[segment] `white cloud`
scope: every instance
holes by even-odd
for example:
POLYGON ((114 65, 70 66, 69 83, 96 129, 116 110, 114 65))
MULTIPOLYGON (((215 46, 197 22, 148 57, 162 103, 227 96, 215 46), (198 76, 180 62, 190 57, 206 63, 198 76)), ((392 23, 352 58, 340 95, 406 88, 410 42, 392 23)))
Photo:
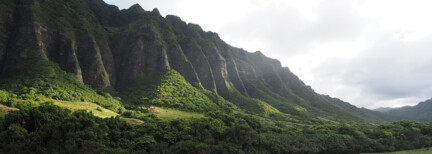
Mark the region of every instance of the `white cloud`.
POLYGON ((362 50, 355 58, 349 59, 331 59, 324 62, 319 66, 313 69, 314 77, 321 79, 315 82, 311 85, 317 85, 316 90, 320 92, 330 92, 346 101, 354 102, 358 105, 369 107, 390 106, 411 105, 419 102, 414 100, 424 99, 432 97, 432 81, 429 79, 432 78, 432 72, 428 70, 432 65, 432 47, 429 42, 432 42, 432 37, 413 42, 404 42, 403 40, 395 39, 388 34, 377 40, 375 44, 368 46, 368 49, 362 50), (355 91, 348 95, 346 91, 355 91), (332 85, 338 87, 333 89, 332 85))

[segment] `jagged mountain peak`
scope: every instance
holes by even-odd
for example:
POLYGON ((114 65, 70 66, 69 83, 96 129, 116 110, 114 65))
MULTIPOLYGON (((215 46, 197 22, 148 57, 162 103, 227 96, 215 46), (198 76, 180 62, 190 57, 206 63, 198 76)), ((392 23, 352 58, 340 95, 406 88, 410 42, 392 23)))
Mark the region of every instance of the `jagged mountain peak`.
POLYGON ((152 11, 153 15, 154 14, 160 15, 159 9, 158 8, 154 8, 152 11))

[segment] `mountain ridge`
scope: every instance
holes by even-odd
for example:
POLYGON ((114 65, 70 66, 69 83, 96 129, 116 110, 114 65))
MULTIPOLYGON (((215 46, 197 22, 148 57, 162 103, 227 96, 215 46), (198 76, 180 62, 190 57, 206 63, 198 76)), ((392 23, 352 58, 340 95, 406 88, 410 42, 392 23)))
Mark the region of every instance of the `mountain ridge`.
POLYGON ((416 120, 426 122, 432 122, 432 111, 431 113, 432 105, 432 99, 428 99, 417 104, 418 105, 411 106, 407 106, 391 109, 393 110, 386 111, 382 113, 392 116, 397 117, 400 119, 405 119, 416 120))
POLYGON ((0 19, 0 32, 4 32, 0 39, 0 78, 12 78, 25 72, 28 67, 34 67, 29 64, 24 67, 14 67, 35 59, 53 62, 59 65, 61 69, 75 76, 77 80, 94 88, 120 92, 129 90, 142 86, 136 83, 142 75, 174 70, 182 75, 186 81, 198 88, 203 88, 209 91, 216 93, 244 110, 252 111, 261 114, 263 110, 254 108, 275 109, 286 114, 301 117, 328 118, 339 121, 353 120, 358 121, 386 121, 382 114, 358 108, 340 100, 318 94, 313 89, 306 85, 294 74, 287 67, 283 67, 279 61, 265 56, 260 52, 251 53, 239 48, 233 47, 226 43, 215 32, 206 32, 198 25, 184 22, 179 17, 171 15, 162 17, 157 9, 146 11, 138 5, 134 5, 127 9, 120 10, 115 6, 106 4, 103 0, 78 0, 74 1, 66 0, 33 0, 29 1, 19 0, 6 0, 2 2, 2 11, 0 19))
POLYGON ((371 110, 381 112, 386 112, 397 109, 405 107, 409 107, 408 106, 404 106, 402 107, 381 107, 374 109, 371 110))

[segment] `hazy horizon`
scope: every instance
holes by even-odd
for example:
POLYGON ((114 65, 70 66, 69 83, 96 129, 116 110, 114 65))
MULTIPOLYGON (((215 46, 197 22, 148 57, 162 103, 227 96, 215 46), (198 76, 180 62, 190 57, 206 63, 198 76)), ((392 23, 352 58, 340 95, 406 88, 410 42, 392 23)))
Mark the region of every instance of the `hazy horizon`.
POLYGON ((267 56, 280 60, 283 66, 287 66, 303 81, 317 92, 339 98, 359 107, 364 107, 372 109, 382 107, 397 107, 416 104, 430 98, 432 94, 432 81, 428 80, 432 76, 432 72, 427 71, 428 66, 432 66, 432 43, 432 28, 432 10, 429 9, 432 3, 428 1, 387 0, 379 1, 367 0, 363 1, 349 0, 330 1, 326 0, 300 1, 266 0, 246 0, 232 1, 224 0, 214 1, 180 0, 173 1, 163 0, 104 0, 109 4, 114 4, 123 10, 137 3, 150 12, 154 8, 158 8, 163 16, 170 14, 178 16, 187 22, 199 24, 204 30, 218 33, 220 37, 230 45, 252 52, 260 50, 267 56))

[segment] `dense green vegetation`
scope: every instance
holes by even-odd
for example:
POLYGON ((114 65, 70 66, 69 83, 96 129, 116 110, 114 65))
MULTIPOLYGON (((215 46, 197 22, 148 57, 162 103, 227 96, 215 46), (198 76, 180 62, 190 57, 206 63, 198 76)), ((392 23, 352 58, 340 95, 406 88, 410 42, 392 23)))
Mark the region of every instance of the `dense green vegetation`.
POLYGON ((236 91, 231 94, 229 101, 233 102, 236 105, 240 108, 243 109, 249 113, 257 113, 263 115, 273 115, 280 114, 280 113, 277 109, 258 99, 247 97, 242 95, 237 91, 236 91))
MULTIPOLYGON (((237 110, 236 106, 227 101, 218 95, 199 87, 195 87, 185 81, 183 77, 173 70, 157 73, 151 73, 144 75, 138 83, 141 85, 129 91, 125 91, 119 94, 111 90, 95 90, 79 81, 71 74, 66 73, 56 64, 41 58, 42 60, 31 61, 16 66, 15 70, 23 72, 13 77, 3 77, 0 81, 0 103, 11 107, 24 108, 31 106, 37 106, 41 103, 46 102, 53 102, 53 104, 73 110, 85 110, 94 114, 100 117, 113 117, 119 115, 126 117, 142 119, 146 119, 156 116, 166 119, 187 118, 202 117, 202 114, 190 112, 184 112, 173 109, 164 109, 157 107, 153 107, 155 110, 150 111, 147 107, 151 105, 175 108, 179 110, 201 112, 214 111, 218 110, 226 112, 237 110), (120 95, 121 97, 114 97, 111 95, 120 95)), ((1 111, 0 115, 4 115, 6 112, 1 111)))
POLYGON ((189 83, 177 72, 173 70, 170 70, 165 72, 143 74, 138 79, 137 86, 129 90, 122 92, 122 95, 126 102, 132 105, 138 106, 149 105, 161 106, 175 108, 187 111, 203 112, 206 111, 223 110, 229 112, 237 107, 216 94, 213 93, 200 87, 194 87, 189 83))
POLYGON ((146 152, 167 153, 193 153, 197 152, 206 153, 314 153, 322 152, 333 153, 370 152, 390 151, 428 147, 432 145, 432 123, 421 123, 413 121, 400 121, 389 124, 367 129, 347 124, 306 126, 302 128, 290 127, 283 125, 269 125, 263 124, 257 119, 250 116, 239 114, 228 114, 220 112, 209 112, 205 117, 197 119, 179 119, 167 121, 156 118, 149 119, 140 124, 131 124, 117 117, 103 119, 94 116, 90 113, 83 111, 72 111, 50 104, 43 104, 38 107, 27 107, 17 111, 13 111, 6 115, 0 122, 1 152, 10 153, 16 152, 21 153, 35 152, 40 153, 63 151, 92 153, 111 152, 146 152))
POLYGON ((119 98, 113 98, 109 93, 100 91, 99 93, 80 82, 71 74, 69 74, 64 71, 56 64, 47 60, 34 60, 16 66, 15 70, 21 72, 20 75, 3 78, 0 81, 0 103, 14 107, 35 102, 40 102, 45 97, 51 98, 56 100, 71 101, 83 101, 93 102, 111 110, 117 112, 121 111, 123 107, 120 103, 119 98))

